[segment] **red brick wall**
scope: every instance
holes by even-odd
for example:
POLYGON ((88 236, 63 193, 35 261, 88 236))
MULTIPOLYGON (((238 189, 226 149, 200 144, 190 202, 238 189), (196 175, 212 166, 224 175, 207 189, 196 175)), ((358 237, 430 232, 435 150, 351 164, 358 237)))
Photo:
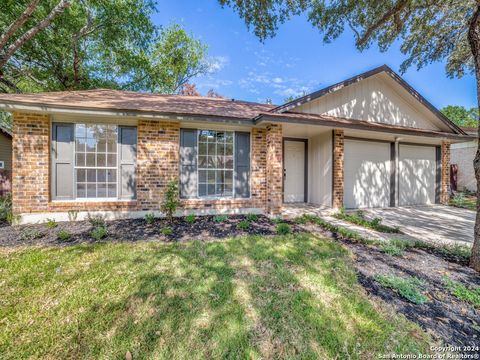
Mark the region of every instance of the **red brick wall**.
POLYGON ((267 195, 267 211, 271 214, 279 214, 281 211, 283 200, 283 146, 282 125, 272 124, 267 126, 266 135, 266 146, 267 150, 266 159, 266 173, 267 195))
POLYGON ((443 204, 448 204, 449 198, 450 171, 450 144, 447 142, 442 142, 441 151, 441 180, 440 203, 443 204))
POLYGON ((337 209, 343 207, 344 195, 344 130, 334 130, 333 137, 333 186, 332 203, 332 207, 337 209))

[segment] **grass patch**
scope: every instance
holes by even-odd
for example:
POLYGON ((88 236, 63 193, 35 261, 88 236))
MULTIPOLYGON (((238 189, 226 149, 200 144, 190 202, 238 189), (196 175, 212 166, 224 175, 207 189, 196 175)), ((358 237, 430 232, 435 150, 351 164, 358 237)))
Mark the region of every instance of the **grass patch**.
POLYGON ((185 219, 186 222, 191 225, 192 224, 194 224, 196 220, 196 216, 194 214, 190 214, 186 216, 185 219))
POLYGON ((278 223, 276 227, 276 230, 277 234, 284 235, 291 233, 291 228, 289 224, 285 223, 278 223))
POLYGON ((384 233, 400 233, 400 229, 397 227, 392 227, 382 224, 382 218, 375 218, 371 220, 365 219, 364 212, 360 210, 350 214, 346 213, 344 209, 342 209, 337 213, 333 216, 338 219, 347 221, 363 227, 384 233))
POLYGON ((421 240, 417 240, 413 243, 412 247, 424 250, 444 256, 448 258, 454 258, 464 263, 468 263, 470 259, 471 255, 471 247, 456 244, 452 245, 444 244, 435 244, 421 240))
POLYGON ((144 219, 147 224, 153 224, 155 220, 155 214, 153 213, 147 213, 146 215, 145 213, 144 219))
POLYGON ((480 287, 476 287, 468 288, 466 286, 459 282, 452 280, 448 277, 444 277, 444 282, 447 288, 453 296, 472 305, 476 308, 480 308, 480 287))
POLYGON ((226 215, 218 215, 214 216, 214 221, 220 223, 226 222, 228 220, 228 216, 226 215))
POLYGON ((128 351, 134 359, 275 358, 367 359, 386 353, 427 353, 430 339, 419 327, 388 309, 379 309, 373 306, 358 283, 349 252, 336 242, 306 234, 270 237, 254 236, 238 237, 219 242, 159 243, 153 242, 113 243, 107 242, 50 248, 0 249, 0 283, 3 287, 0 302, 0 351, 3 359, 26 358, 124 359, 128 351))
POLYGON ((243 220, 241 221, 237 224, 237 228, 241 230, 245 230, 244 231, 249 229, 250 227, 250 222, 247 220, 243 220))
POLYGON ((449 205, 451 206, 468 209, 471 210, 476 210, 476 197, 474 196, 465 194, 465 193, 460 192, 455 194, 453 198, 449 200, 449 205))
POLYGON ((380 249, 385 253, 394 256, 401 256, 404 254, 405 250, 415 247, 415 242, 401 239, 400 239, 393 238, 385 242, 380 245, 380 249))
POLYGON ((404 298, 415 304, 419 305, 424 303, 428 301, 428 299, 422 292, 425 285, 423 281, 415 277, 411 277, 405 278, 400 277, 391 275, 376 275, 375 280, 383 287, 392 289, 404 298))

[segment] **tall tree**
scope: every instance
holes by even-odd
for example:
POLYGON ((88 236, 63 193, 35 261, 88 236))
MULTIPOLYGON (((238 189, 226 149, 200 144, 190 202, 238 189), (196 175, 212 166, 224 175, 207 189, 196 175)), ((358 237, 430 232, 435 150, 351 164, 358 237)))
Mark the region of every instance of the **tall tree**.
POLYGON ((441 109, 441 112, 449 118, 453 122, 457 125, 463 127, 478 127, 478 109, 476 108, 466 109, 465 107, 456 105, 449 105, 441 109))
MULTIPOLYGON (((407 56, 401 67, 401 71, 405 71, 409 66, 414 65, 419 69, 435 61, 446 61, 446 74, 451 77, 458 76, 473 72, 476 78, 477 102, 480 107, 480 0, 329 0, 219 0, 220 5, 233 7, 244 20, 249 28, 253 27, 255 33, 262 41, 269 37, 274 36, 279 25, 294 15, 306 12, 309 20, 323 35, 324 42, 331 42, 340 36, 347 27, 354 35, 356 47, 360 50, 366 49, 373 44, 377 44, 381 51, 385 51, 398 39, 401 43, 400 50, 407 56)), ((480 272, 480 142, 474 162, 474 166, 477 183, 477 215, 474 233, 474 241, 470 263, 473 268, 480 272)))
POLYGON ((192 78, 209 70, 205 45, 190 35, 178 25, 159 28, 152 23, 151 17, 156 11, 154 0, 41 0, 3 0, 0 4, 0 91, 47 91, 85 89, 102 87, 173 93, 180 91, 181 87, 192 78), (164 58, 168 55, 172 56, 168 63, 164 58))

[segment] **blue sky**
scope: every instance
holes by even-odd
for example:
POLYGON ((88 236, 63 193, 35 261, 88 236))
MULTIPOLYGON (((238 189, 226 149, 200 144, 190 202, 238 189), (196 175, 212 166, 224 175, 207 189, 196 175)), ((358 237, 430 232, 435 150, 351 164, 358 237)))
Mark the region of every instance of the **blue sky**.
MULTIPOLYGON (((394 71, 399 72, 399 67, 404 58, 396 45, 383 54, 374 46, 362 53, 355 49, 352 33, 346 32, 332 44, 324 44, 320 33, 308 23, 304 16, 296 17, 281 26, 275 38, 269 39, 263 44, 247 29, 243 21, 229 8, 222 9, 216 0, 158 0, 159 13, 154 16, 154 22, 160 25, 167 25, 173 22, 181 23, 187 31, 204 42, 209 46, 209 55, 215 65, 216 72, 193 80, 203 95, 211 88, 226 97, 244 100, 264 102, 266 98, 271 98, 275 104, 281 104, 286 97, 316 90, 340 81, 383 64, 390 66, 394 71)), ((443 63, 436 63, 417 71, 414 66, 401 76, 438 108, 451 104, 476 107, 475 82, 473 76, 466 76, 460 79, 450 79, 446 77, 443 63)))

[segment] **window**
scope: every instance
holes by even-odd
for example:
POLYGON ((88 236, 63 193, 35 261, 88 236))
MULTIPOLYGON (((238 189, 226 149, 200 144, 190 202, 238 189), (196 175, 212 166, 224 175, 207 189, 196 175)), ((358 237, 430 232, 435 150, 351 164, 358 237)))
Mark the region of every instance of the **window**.
POLYGON ((223 131, 201 130, 198 133, 198 196, 203 197, 229 197, 233 196, 234 148, 234 132, 230 131, 223 131))
POLYGON ((82 124, 75 124, 75 186, 77 198, 117 198, 117 144, 118 132, 116 125, 82 124))

